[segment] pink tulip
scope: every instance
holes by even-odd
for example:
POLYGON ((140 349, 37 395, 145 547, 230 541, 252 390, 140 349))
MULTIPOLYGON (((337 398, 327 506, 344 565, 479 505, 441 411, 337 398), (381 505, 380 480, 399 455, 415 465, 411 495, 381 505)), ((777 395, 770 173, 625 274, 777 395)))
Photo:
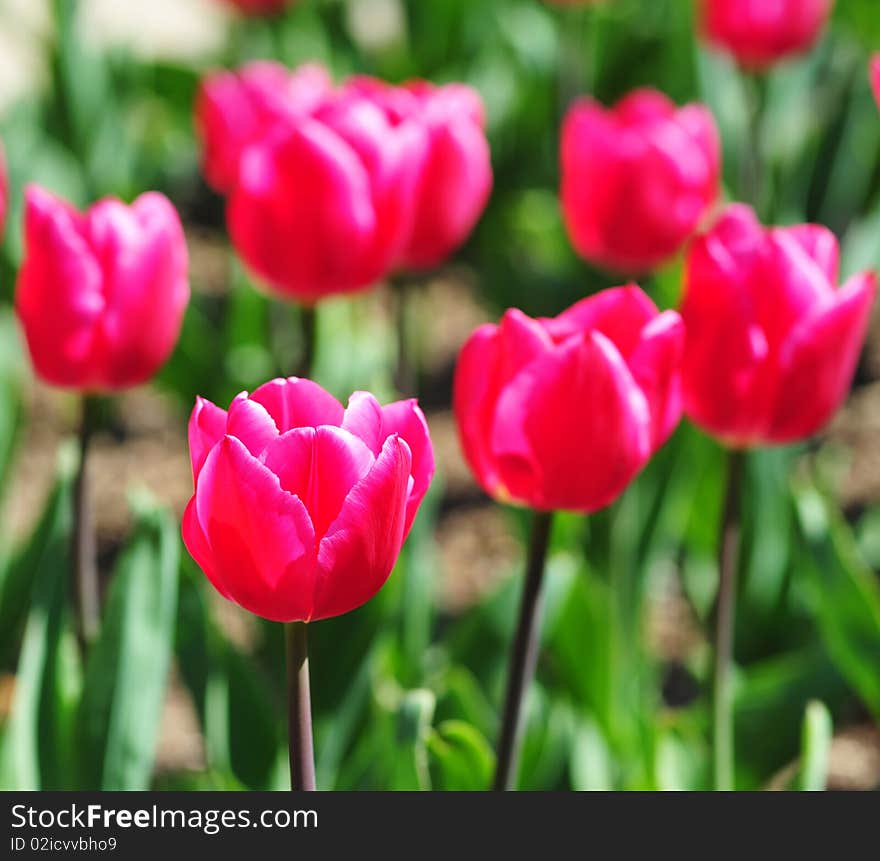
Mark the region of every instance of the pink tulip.
POLYGON ((313 114, 324 100, 332 95, 332 82, 324 67, 312 64, 305 65, 293 72, 277 62, 251 62, 235 72, 219 72, 203 78, 196 100, 196 123, 202 143, 203 170, 208 181, 216 190, 225 193, 235 188, 242 155, 247 146, 267 135, 276 124, 313 114))
POLYGON ((176 343, 189 297, 186 245, 179 217, 167 198, 156 192, 143 193, 130 207, 112 198, 99 201, 84 214, 36 185, 26 191, 25 232, 25 256, 17 284, 16 306, 36 372, 48 383, 85 392, 105 392, 133 386, 149 379, 168 358, 176 343))
POLYGON ((829 16, 834 0, 701 0, 701 31, 706 40, 729 53, 745 68, 760 70, 786 58, 809 50, 817 40, 829 16))
POLYGON ((516 309, 507 310, 499 325, 484 324, 473 333, 460 354, 454 383, 454 408, 464 454, 482 487, 492 496, 543 510, 597 511, 615 500, 674 429, 680 417, 679 366, 684 337, 682 321, 674 311, 659 313, 649 297, 635 285, 607 290, 581 301, 554 319, 532 319, 516 309))
POLYGON ((411 227, 415 191, 427 149, 426 133, 419 123, 406 119, 396 123, 368 97, 349 88, 322 100, 311 114, 279 122, 245 148, 226 214, 233 242, 244 260, 276 293, 310 303, 328 295, 365 289, 386 275, 402 252, 411 227))
POLYGON ((686 412, 695 423, 734 447, 789 442, 809 437, 827 423, 848 392, 865 335, 876 288, 874 273, 860 273, 838 288, 838 242, 826 228, 810 225, 764 229, 748 207, 736 204, 727 209, 715 226, 693 243, 687 259, 684 299, 681 310, 687 333, 682 379, 686 412))
POLYGON ((381 407, 370 393, 356 392, 346 408, 309 379, 275 379, 250 394, 237 395, 227 412, 198 397, 190 420, 189 435, 195 490, 183 517, 183 538, 190 553, 220 593, 251 612, 274 621, 313 621, 350 612, 377 594, 389 575, 434 473, 433 449, 423 414, 413 399, 381 407))
POLYGON ((875 53, 871 59, 870 66, 870 79, 875 99, 880 107, 880 53, 875 53))
POLYGON ((649 271, 675 255, 696 229, 715 201, 719 191, 720 149, 716 126, 707 108, 696 103, 679 109, 662 94, 652 90, 637 90, 626 97, 614 109, 606 110, 590 98, 579 101, 569 112, 563 128, 561 159, 562 176, 561 195, 566 226, 575 248, 588 261, 615 271, 631 273, 649 271))
POLYGON ((460 246, 469 235, 483 211, 490 195, 493 180, 490 153, 485 134, 485 113, 482 100, 476 91, 464 84, 451 84, 439 87, 425 81, 413 81, 397 88, 374 79, 360 77, 351 80, 346 88, 368 98, 382 108, 391 123, 414 122, 424 129, 427 140, 427 150, 414 191, 414 205, 410 230, 396 262, 401 269, 422 270, 438 265, 460 246))

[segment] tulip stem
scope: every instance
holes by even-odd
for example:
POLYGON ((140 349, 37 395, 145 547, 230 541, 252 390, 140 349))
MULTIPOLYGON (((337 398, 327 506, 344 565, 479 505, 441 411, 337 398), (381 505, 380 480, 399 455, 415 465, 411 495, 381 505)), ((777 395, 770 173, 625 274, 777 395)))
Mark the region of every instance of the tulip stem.
POLYGON ((764 112, 766 97, 766 82, 762 76, 747 72, 743 76, 747 116, 745 144, 741 153, 740 172, 740 191, 742 200, 752 205, 760 217, 763 202, 764 192, 763 146, 762 139, 764 112))
POLYGON ((307 634, 307 622, 292 622, 285 625, 287 676, 290 778, 292 791, 314 791, 316 787, 312 732, 307 634))
POLYGON ((721 526, 719 549, 719 583, 716 608, 715 635, 715 658, 713 688, 713 757, 715 790, 731 792, 734 788, 734 732, 732 671, 735 612, 740 536, 740 503, 744 453, 733 449, 728 456, 726 490, 721 526))
POLYGON ((88 467, 88 457, 91 441, 96 425, 98 402, 92 397, 86 396, 82 397, 80 425, 78 433, 79 447, 79 462, 74 484, 73 513, 73 528, 71 549, 76 599, 78 610, 80 640, 84 647, 88 646, 97 635, 99 626, 100 602, 94 524, 90 498, 90 485, 88 467))
POLYGON ((525 697, 534 675, 539 642, 539 625, 541 588, 552 526, 552 513, 535 511, 532 529, 525 581, 521 601, 519 617, 511 657, 493 789, 498 792, 512 789, 516 779, 523 722, 523 708, 525 697))
POLYGON ((314 368, 317 338, 317 313, 315 305, 302 305, 300 309, 300 321, 302 342, 300 355, 298 376, 302 378, 311 378, 314 368))
POLYGON ((394 315, 396 326, 397 361, 394 378, 395 388, 403 395, 409 397, 417 395, 418 370, 415 357, 410 347, 409 314, 411 300, 414 290, 414 284, 404 277, 400 277, 393 282, 392 287, 394 315))

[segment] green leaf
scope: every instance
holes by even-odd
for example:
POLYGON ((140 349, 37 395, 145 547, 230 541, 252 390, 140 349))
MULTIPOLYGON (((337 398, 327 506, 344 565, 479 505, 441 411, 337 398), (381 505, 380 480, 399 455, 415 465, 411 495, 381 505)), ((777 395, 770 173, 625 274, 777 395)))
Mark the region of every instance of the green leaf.
POLYGON ((828 763, 833 730, 832 716, 822 702, 813 700, 807 706, 803 722, 801 760, 799 772, 799 788, 803 791, 825 791, 827 782, 828 763))
POLYGON ((810 552, 804 555, 803 573, 807 576, 813 608, 823 640, 833 661, 876 716, 880 716, 880 587, 874 575, 861 560, 854 535, 840 513, 813 484, 800 483, 795 489, 800 531, 810 552))
POLYGON ((72 516, 72 477, 76 458, 72 449, 66 447, 60 452, 58 478, 45 510, 30 540, 8 571, 4 582, 2 615, 7 620, 14 594, 22 597, 19 608, 28 607, 24 632, 17 668, 14 699, 0 754, 0 785, 7 789, 30 790, 70 788, 71 770, 69 760, 70 713, 68 706, 78 684, 79 667, 71 652, 71 638, 65 614, 68 548, 72 516))
POLYGON ((132 538, 122 554, 111 584, 101 632, 90 653, 79 717, 82 742, 82 786, 113 790, 145 790, 150 786, 160 716, 164 699, 174 635, 178 587, 179 541, 175 523, 167 512, 151 505, 141 504, 132 538))
POLYGON ((401 700, 394 717, 394 742, 387 761, 391 766, 391 779, 389 788, 397 790, 409 790, 416 789, 424 791, 431 789, 431 780, 428 765, 427 740, 431 727, 436 703, 434 694, 426 689, 417 689, 406 692, 401 700))
POLYGON ((574 743, 572 747, 570 768, 571 772, 572 788, 577 791, 606 791, 614 789, 613 780, 614 769, 612 755, 607 742, 597 724, 588 718, 584 718, 579 723, 575 733, 574 743))
POLYGON ((428 735, 427 746, 435 787, 440 790, 485 791, 491 784, 495 761, 495 757, 489 744, 483 735, 472 725, 460 720, 449 720, 443 722, 428 735))

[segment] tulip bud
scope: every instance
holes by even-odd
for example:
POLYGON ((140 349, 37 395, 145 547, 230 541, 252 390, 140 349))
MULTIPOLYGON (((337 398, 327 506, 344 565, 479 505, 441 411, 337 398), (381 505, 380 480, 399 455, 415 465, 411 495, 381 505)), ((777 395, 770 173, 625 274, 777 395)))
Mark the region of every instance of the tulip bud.
POLYGON ((764 69, 783 59, 809 50, 817 40, 828 18, 834 0, 718 0, 701 0, 701 31, 707 41, 732 55, 742 67, 757 70, 764 69))
POLYGON ((606 110, 591 99, 580 100, 570 111, 564 123, 561 154, 563 214, 572 243, 586 260, 609 269, 628 273, 649 271, 675 255, 696 229, 717 198, 719 188, 720 148, 715 122, 705 106, 694 104, 678 109, 662 94, 652 90, 637 90, 626 97, 614 109, 606 110))
POLYGON ((25 258, 19 274, 15 302, 36 373, 50 384, 85 392, 107 392, 133 386, 148 380, 169 357, 177 341, 189 297, 187 250, 179 216, 166 197, 153 191, 142 195, 129 207, 114 199, 102 199, 83 214, 36 185, 26 191, 25 220, 25 258))
POLYGON ((415 401, 402 401, 381 407, 373 396, 362 391, 351 396, 347 409, 311 380, 292 378, 272 380, 252 393, 236 396, 227 412, 198 397, 190 422, 189 435, 195 490, 184 515, 182 531, 187 548, 219 593, 253 613, 274 621, 313 621, 350 612, 374 596, 389 576, 434 472, 434 458, 426 421, 415 401))
POLYGON ((649 297, 635 285, 607 290, 581 301, 554 319, 532 319, 514 308, 506 312, 499 325, 481 325, 461 350, 454 381, 454 407, 463 452, 480 485, 492 496, 543 510, 597 511, 615 500, 674 429, 680 417, 679 366, 684 336, 682 322, 676 312, 659 313, 649 297))
POLYGON ((332 92, 332 81, 324 68, 314 64, 305 65, 291 73, 284 65, 261 61, 249 63, 236 72, 219 72, 205 77, 199 87, 195 110, 197 128, 202 142, 202 165, 207 181, 219 192, 227 193, 235 187, 242 155, 247 146, 267 135, 276 123, 311 115, 332 92))
POLYGON ((815 433, 827 423, 848 392, 865 335, 876 288, 876 275, 864 271, 838 288, 838 242, 825 227, 810 225, 765 229, 749 207, 737 204, 727 209, 714 227, 692 243, 686 264, 685 293, 681 309, 687 333, 682 375, 685 411, 694 422, 734 448, 801 440, 815 433))

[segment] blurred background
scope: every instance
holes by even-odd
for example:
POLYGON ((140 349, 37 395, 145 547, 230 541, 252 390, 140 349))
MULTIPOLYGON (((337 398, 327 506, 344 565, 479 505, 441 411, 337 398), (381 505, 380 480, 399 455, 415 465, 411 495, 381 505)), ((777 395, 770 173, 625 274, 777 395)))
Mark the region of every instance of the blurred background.
MULTIPOLYGON (((468 245, 413 296, 409 333, 421 366, 419 390, 438 454, 439 473, 395 572, 377 599, 352 614, 313 626, 311 635, 318 785, 326 789, 482 789, 490 782, 506 659, 521 579, 526 516, 491 503, 474 484, 459 452, 450 406, 455 353, 474 326, 515 305, 532 314, 555 314, 580 297, 621 281, 578 260, 563 230, 557 195, 559 124, 572 95, 583 91, 609 104, 637 85, 658 87, 678 102, 708 102, 722 131, 726 187, 734 198, 748 122, 744 82, 731 63, 697 43, 691 0, 611 0, 595 9, 564 9, 529 0, 301 0, 276 18, 246 18, 219 0, 0 0, 0 130, 10 174, 10 208, 0 261, 0 726, 0 782, 6 788, 281 788, 287 786, 282 629, 248 615, 216 595, 180 544, 178 520, 192 491, 185 425, 196 393, 225 406, 236 393, 294 369, 300 347, 294 311, 258 293, 227 243, 222 202, 201 179, 191 110, 200 75, 254 58, 325 62, 337 78, 360 71, 398 82, 414 76, 473 84, 486 101, 496 189, 468 245), (21 251, 21 189, 34 180, 82 206, 105 194, 130 200, 146 188, 164 191, 178 208, 187 231, 193 296, 176 353, 154 382, 108 402, 93 452, 93 493, 107 609, 102 639, 84 664, 74 644, 67 588, 71 435, 77 420, 76 400, 33 380, 11 308, 21 251)), ((563 515, 554 534, 537 683, 531 700, 519 785, 529 789, 697 789, 709 787, 707 686, 710 657, 706 636, 715 590, 715 548, 723 482, 721 450, 685 423, 619 503, 591 519, 563 515)), ((736 652, 737 777, 740 788, 787 788, 796 779, 806 704, 820 699, 834 719, 827 778, 831 788, 880 788, 880 319, 868 341, 851 398, 826 435, 812 445, 755 452, 749 457, 736 652)), ((880 46, 876 0, 840 0, 825 38, 808 56, 771 71, 760 145, 769 180, 761 215, 770 222, 819 221, 842 239, 844 275, 880 264, 880 117, 867 80, 867 57, 880 46)), ((356 388, 392 400, 396 345, 390 291, 381 284, 372 292, 321 304, 315 379, 343 400, 356 388)), ((677 305, 682 267, 677 262, 642 282, 661 307, 677 305)))

